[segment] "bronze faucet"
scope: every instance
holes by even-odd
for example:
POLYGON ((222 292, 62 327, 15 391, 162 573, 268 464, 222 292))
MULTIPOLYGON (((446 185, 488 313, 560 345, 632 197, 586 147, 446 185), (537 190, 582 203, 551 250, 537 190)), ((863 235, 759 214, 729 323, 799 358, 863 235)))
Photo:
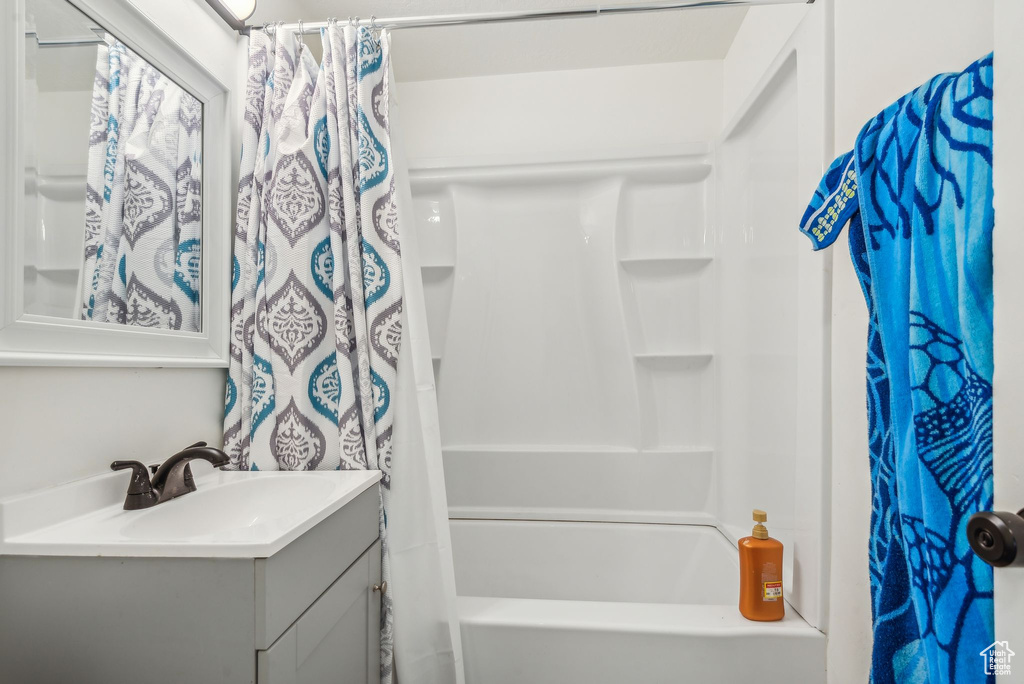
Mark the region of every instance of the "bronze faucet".
POLYGON ((228 464, 229 458, 222 450, 207 446, 206 442, 198 442, 171 456, 159 466, 151 466, 153 473, 151 480, 148 467, 138 461, 114 461, 111 465, 111 470, 132 469, 132 475, 123 507, 126 510, 136 510, 150 507, 197 490, 189 464, 190 460, 201 459, 209 462, 215 467, 220 467, 228 464))

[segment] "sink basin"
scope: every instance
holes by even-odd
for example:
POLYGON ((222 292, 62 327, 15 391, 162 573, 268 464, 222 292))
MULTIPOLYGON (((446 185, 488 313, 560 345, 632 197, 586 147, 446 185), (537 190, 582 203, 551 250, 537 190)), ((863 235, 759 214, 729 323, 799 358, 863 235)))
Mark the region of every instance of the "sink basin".
POLYGON ((122 510, 128 479, 127 472, 110 473, 0 502, 0 554, 17 555, 201 557, 267 558, 379 482, 380 471, 250 472, 215 471, 204 463, 192 462, 197 490, 151 508, 133 511, 122 510))
POLYGON ((132 515, 123 529, 124 536, 130 539, 182 541, 232 533, 247 534, 250 529, 280 523, 283 519, 301 517, 303 513, 321 506, 334 489, 333 483, 321 477, 305 473, 295 473, 287 478, 254 477, 202 489, 132 515))

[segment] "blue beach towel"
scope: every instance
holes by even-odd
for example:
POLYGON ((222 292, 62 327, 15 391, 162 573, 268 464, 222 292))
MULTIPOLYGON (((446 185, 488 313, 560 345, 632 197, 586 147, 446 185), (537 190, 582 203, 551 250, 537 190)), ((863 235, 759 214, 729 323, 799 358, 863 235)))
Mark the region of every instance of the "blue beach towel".
POLYGON ((867 365, 870 465, 873 497, 869 556, 874 637, 871 681, 936 684, 995 681, 985 670, 981 651, 993 642, 992 569, 970 551, 965 532, 968 517, 992 506, 992 172, 992 107, 993 57, 989 55, 958 74, 940 75, 885 109, 860 131, 855 149, 836 160, 825 176, 803 218, 801 229, 819 250, 833 243, 845 224, 850 223, 850 249, 870 314, 867 365))

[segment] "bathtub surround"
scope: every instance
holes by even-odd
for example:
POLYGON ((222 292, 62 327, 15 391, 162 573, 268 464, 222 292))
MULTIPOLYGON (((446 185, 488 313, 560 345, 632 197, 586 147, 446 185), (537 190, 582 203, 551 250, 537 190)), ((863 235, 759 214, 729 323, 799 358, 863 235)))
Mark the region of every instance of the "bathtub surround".
POLYGON ((837 159, 823 180, 800 227, 820 249, 832 243, 849 219, 851 251, 871 317, 868 339, 868 403, 873 501, 870 565, 874 624, 873 681, 954 682, 978 678, 977 654, 993 641, 992 571, 969 549, 964 531, 969 515, 992 507, 992 168, 992 58, 990 54, 959 74, 940 75, 887 108, 864 127, 853 151, 837 159))
POLYGON ((825 443, 824 364, 811 357, 826 350, 827 293, 820 255, 811 254, 791 226, 803 208, 803 192, 833 155, 820 147, 825 92, 820 73, 825 3, 799 8, 808 22, 771 51, 732 63, 743 95, 728 127, 722 128, 722 63, 704 62, 401 83, 402 111, 415 111, 408 149, 415 153, 412 186, 440 408, 467 682, 672 681, 673 673, 688 672, 694 681, 824 682, 823 528, 822 496, 825 443), (739 615, 735 539, 748 534, 751 505, 772 510, 772 534, 786 544, 786 619, 773 623, 750 623, 739 615), (690 566, 710 560, 669 535, 703 526, 722 543, 722 563, 698 588, 715 607, 695 605, 694 593, 660 591, 688 583, 690 566), (756 664, 735 659, 740 629, 767 654, 756 664), (652 541, 653 528, 664 531, 675 557, 667 560, 652 541), (514 590, 490 581, 493 568, 520 580, 514 590), (623 102, 646 104, 622 119, 623 102), (582 576, 606 579, 583 590, 582 576))
MULTIPOLYGON (((321 31, 324 57, 319 65, 293 31, 255 31, 251 36, 238 203, 233 291, 231 364, 226 389, 225 446, 237 470, 380 469, 382 473, 380 524, 383 580, 392 584, 388 531, 391 515, 392 436, 397 404, 399 348, 403 339, 404 295, 395 177, 389 127, 389 44, 386 36, 368 28, 333 24, 321 31)), ((382 592, 381 681, 393 680, 393 595, 405 592, 411 601, 419 590, 446 593, 438 588, 409 585, 382 592)), ((454 635, 449 631, 447 649, 435 649, 442 662, 455 663, 454 635)), ((443 541, 435 548, 448 551, 443 541)), ((413 392, 407 380, 403 391, 413 392)))
POLYGON ((614 684, 686 682, 736 684, 819 684, 825 681, 825 637, 792 611, 776 622, 750 622, 738 613, 736 546, 712 527, 695 525, 488 520, 452 520, 452 526, 467 681, 485 684, 614 684))
POLYGON ((83 260, 80 277, 77 315, 82 319, 175 330, 198 331, 201 326, 200 289, 200 263, 202 232, 202 103, 110 34, 97 49, 88 146, 84 223, 85 231, 83 260))

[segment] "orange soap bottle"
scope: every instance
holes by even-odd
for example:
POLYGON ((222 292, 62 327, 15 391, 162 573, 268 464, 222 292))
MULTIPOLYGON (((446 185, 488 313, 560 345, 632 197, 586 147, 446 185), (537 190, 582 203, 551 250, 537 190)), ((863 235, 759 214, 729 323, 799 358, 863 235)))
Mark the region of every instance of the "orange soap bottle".
POLYGON ((753 519, 756 523, 752 531, 752 535, 739 540, 740 587, 739 608, 742 615, 749 620, 762 621, 772 621, 781 620, 785 614, 782 577, 783 561, 783 543, 769 537, 767 529, 762 523, 766 522, 768 516, 764 511, 755 509, 753 513, 753 519))

